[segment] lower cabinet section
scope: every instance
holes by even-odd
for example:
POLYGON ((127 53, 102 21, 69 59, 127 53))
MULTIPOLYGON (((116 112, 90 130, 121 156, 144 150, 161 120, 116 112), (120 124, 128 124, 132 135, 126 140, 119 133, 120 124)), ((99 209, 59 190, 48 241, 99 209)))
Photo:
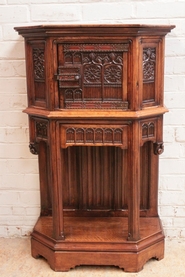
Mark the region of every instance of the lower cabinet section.
POLYGON ((32 250, 32 255, 35 259, 42 255, 46 259, 53 270, 58 271, 67 271, 79 265, 111 265, 120 267, 126 272, 137 272, 141 270, 146 262, 152 258, 159 260, 164 257, 164 237, 159 217, 140 218, 140 240, 136 241, 127 241, 128 227, 128 219, 125 217, 69 217, 65 216, 64 220, 65 240, 54 240, 52 237, 52 232, 53 226, 52 217, 40 217, 36 225, 32 234, 31 246, 32 250))
MULTIPOLYGON (((123 216, 128 215, 129 189, 129 182, 128 165, 129 155, 127 149, 121 149, 120 147, 106 146, 93 147, 93 146, 75 146, 64 149, 60 149, 59 161, 59 179, 60 197, 63 203, 63 210, 78 215, 86 215, 89 211, 94 215, 98 214, 106 216, 118 215, 123 216)), ((154 143, 149 141, 140 147, 140 158, 139 163, 140 179, 139 186, 140 210, 141 216, 145 215, 157 216, 157 211, 156 207, 157 203, 157 196, 156 192, 157 182, 157 176, 149 174, 151 171, 158 172, 158 156, 154 154, 154 143)), ((44 182, 42 190, 45 196, 41 204, 42 215, 52 214, 52 187, 50 181, 51 170, 46 163, 46 156, 49 159, 48 149, 46 144, 42 142, 39 145, 40 167, 40 174, 44 182)))

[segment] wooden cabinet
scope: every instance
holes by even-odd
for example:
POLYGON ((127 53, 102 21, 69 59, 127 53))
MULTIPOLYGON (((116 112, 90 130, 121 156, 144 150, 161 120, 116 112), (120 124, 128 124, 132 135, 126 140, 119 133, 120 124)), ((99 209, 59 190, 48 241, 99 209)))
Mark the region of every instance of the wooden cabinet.
POLYGON ((15 28, 25 39, 28 104, 28 108, 24 111, 29 115, 30 149, 33 154, 38 154, 41 198, 41 213, 32 233, 31 244, 33 257, 45 256, 52 269, 59 271, 66 271, 78 265, 115 265, 129 272, 139 271, 150 258, 162 259, 164 254, 164 235, 158 213, 158 155, 163 152, 163 115, 167 110, 163 103, 164 59, 164 37, 175 26, 121 25, 43 25, 41 26, 15 28))

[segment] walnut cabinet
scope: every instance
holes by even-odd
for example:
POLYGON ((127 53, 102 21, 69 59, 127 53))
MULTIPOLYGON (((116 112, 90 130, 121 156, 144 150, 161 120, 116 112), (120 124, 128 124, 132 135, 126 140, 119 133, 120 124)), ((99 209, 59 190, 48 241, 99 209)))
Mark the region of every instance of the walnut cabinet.
POLYGON ((30 149, 33 154, 38 154, 41 204, 41 212, 31 236, 32 257, 44 256, 54 271, 66 271, 78 265, 115 265, 130 273, 141 270, 146 261, 152 258, 162 259, 164 255, 164 234, 158 214, 158 155, 163 152, 163 114, 167 111, 163 102, 164 60, 164 44, 165 36, 175 26, 129 25, 43 25, 39 26, 16 27, 15 30, 24 37, 26 61, 28 105, 25 111, 29 117, 30 149))

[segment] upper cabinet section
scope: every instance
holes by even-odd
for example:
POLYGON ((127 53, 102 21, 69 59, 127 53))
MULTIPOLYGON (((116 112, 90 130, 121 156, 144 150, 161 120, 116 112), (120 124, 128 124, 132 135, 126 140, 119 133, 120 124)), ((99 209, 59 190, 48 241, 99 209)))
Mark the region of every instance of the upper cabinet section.
POLYGON ((28 107, 35 107, 50 110, 56 110, 87 109, 136 111, 155 106, 156 107, 163 106, 164 58, 164 36, 176 26, 127 25, 63 25, 51 26, 45 26, 21 27, 15 28, 25 39, 27 78, 28 102, 28 107))

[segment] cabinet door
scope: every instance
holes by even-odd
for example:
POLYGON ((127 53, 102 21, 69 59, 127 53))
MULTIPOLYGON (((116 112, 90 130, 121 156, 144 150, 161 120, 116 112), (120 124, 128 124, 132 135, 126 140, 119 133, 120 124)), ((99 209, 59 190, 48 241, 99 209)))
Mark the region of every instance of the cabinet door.
POLYGON ((57 78, 59 82, 59 88, 60 108, 73 109, 79 108, 82 109, 128 109, 127 92, 127 62, 128 58, 127 56, 129 44, 126 41, 125 43, 107 44, 94 43, 90 44, 84 43, 76 44, 58 43, 58 67, 57 78))

